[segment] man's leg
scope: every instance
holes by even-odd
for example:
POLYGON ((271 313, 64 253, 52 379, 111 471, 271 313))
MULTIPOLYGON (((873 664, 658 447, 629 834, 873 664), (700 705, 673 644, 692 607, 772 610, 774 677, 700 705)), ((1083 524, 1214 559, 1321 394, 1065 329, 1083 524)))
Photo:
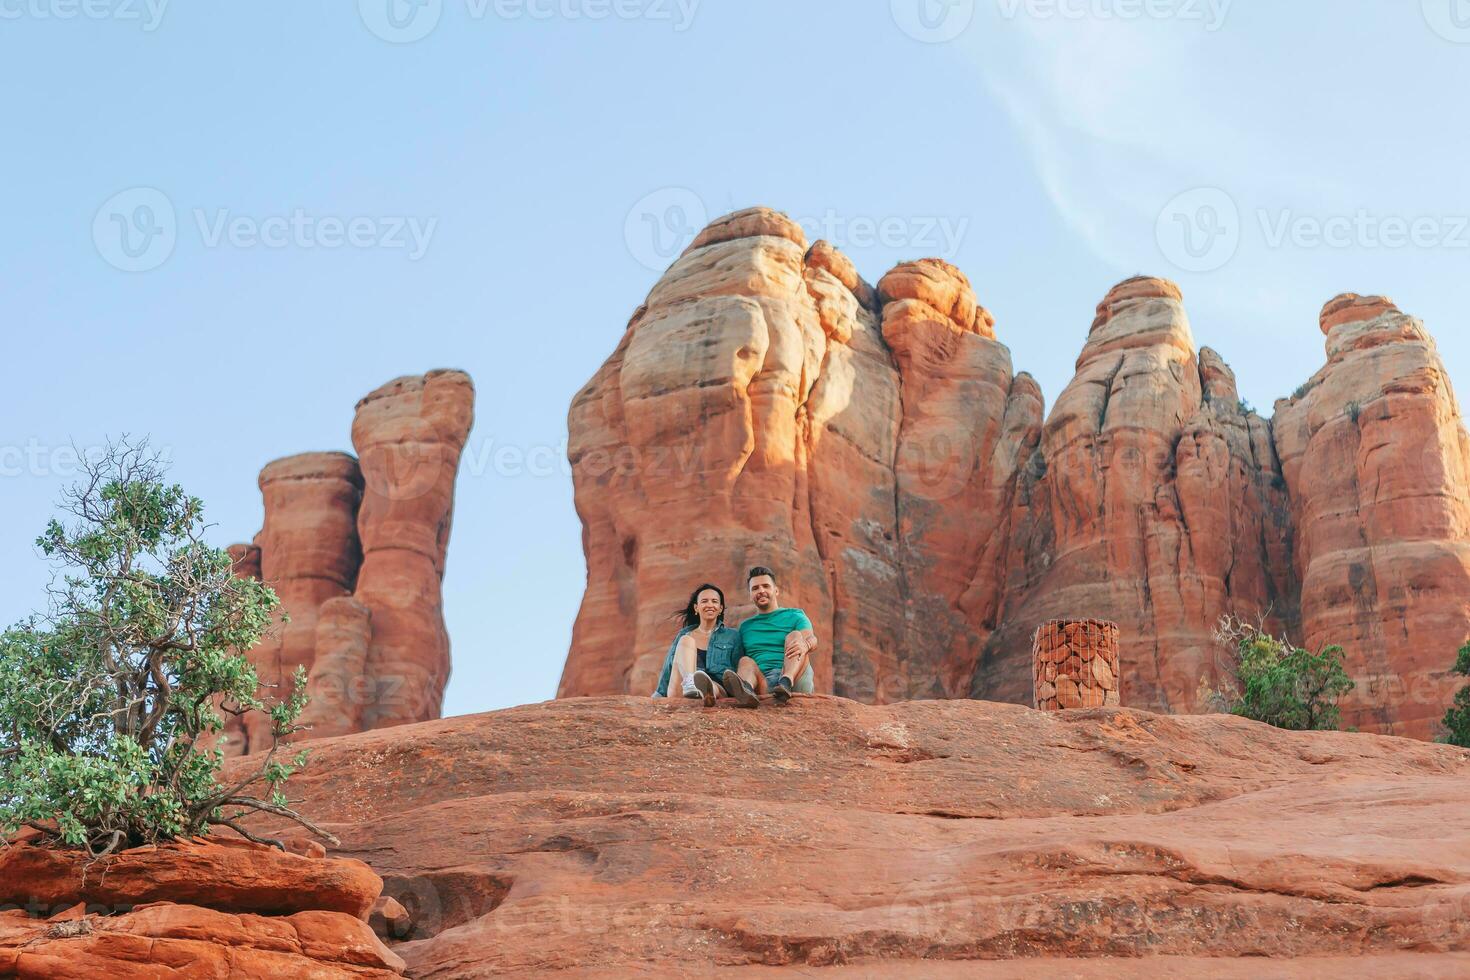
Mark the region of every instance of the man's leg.
POLYGON ((809 665, 809 656, 797 633, 788 634, 783 665, 779 672, 774 672, 769 686, 777 702, 784 705, 789 699, 799 678, 803 677, 809 665))
POLYGON ((741 708, 758 708, 759 700, 755 693, 755 687, 750 678, 760 678, 760 673, 752 659, 745 657, 740 660, 736 670, 727 670, 723 676, 724 686, 741 708))
POLYGON ((742 680, 746 682, 757 695, 764 695, 768 693, 766 678, 753 659, 749 657, 743 657, 740 662, 737 671, 742 680))

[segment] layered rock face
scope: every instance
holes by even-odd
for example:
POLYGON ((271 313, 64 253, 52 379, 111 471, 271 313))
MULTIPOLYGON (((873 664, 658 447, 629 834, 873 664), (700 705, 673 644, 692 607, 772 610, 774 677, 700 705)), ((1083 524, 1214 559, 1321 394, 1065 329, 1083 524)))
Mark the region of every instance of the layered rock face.
POLYGON ((1229 658, 1211 634, 1222 614, 1265 619, 1275 631, 1292 625, 1293 595, 1286 499, 1267 421, 1241 409, 1232 372, 1211 349, 1196 350, 1178 288, 1164 279, 1140 278, 1116 286, 1102 301, 1071 381, 1048 415, 1035 466, 1022 474, 1019 493, 1027 512, 1017 519, 1004 621, 991 638, 970 692, 977 697, 1028 703, 1032 692, 1031 635, 1040 623, 1055 619, 1098 618, 1118 623, 1127 703, 1185 712, 1198 709, 1201 691, 1219 687, 1229 658))
POLYGON ((378 940, 366 919, 382 891, 383 881, 361 861, 320 858, 281 852, 237 839, 213 839, 209 842, 190 841, 126 850, 93 862, 80 853, 20 842, 0 848, 0 978, 151 980, 158 977, 305 977, 348 980, 401 977, 405 963, 378 940))
POLYGON ((1308 647, 1341 644, 1358 687, 1344 703, 1343 723, 1360 729, 1429 738, 1458 686, 1450 670, 1454 652, 1470 633, 1470 445, 1446 371, 1423 324, 1401 312, 1386 298, 1343 295, 1325 306, 1320 320, 1329 359, 1294 398, 1276 404, 1275 432, 1297 530, 1296 564, 1302 575, 1301 627, 1308 647))
MULTIPOLYGON (((249 654, 270 694, 285 697, 297 667, 307 668, 310 702, 301 722, 311 727, 302 737, 319 737, 438 717, 449 672, 448 638, 443 623, 441 588, 459 457, 473 419, 473 387, 467 375, 457 371, 434 371, 424 376, 400 378, 367 395, 358 405, 351 433, 358 457, 338 452, 307 453, 268 464, 259 476, 266 519, 253 544, 231 546, 236 575, 261 578, 282 598, 282 622, 249 654)), ((269 719, 256 717, 247 731, 236 722, 227 727, 230 753, 255 751, 270 745, 269 719)))
POLYGON ((776 569, 786 605, 804 607, 824 641, 814 658, 818 688, 874 701, 963 693, 998 604, 996 576, 974 555, 1009 519, 976 517, 1006 500, 1016 467, 1040 428, 1040 399, 1033 382, 1012 377, 1010 360, 962 273, 932 259, 896 268, 873 291, 840 253, 821 241, 809 249, 800 228, 778 213, 756 209, 721 218, 699 235, 636 312, 617 349, 573 402, 569 420, 577 506, 583 521, 590 576, 559 694, 651 691, 672 630, 668 617, 706 579, 726 589, 731 623, 748 614, 744 572, 755 564, 776 569))
POLYGON ((746 975, 753 968, 836 968, 836 976, 1153 977, 1457 976, 1470 969, 1470 751, 1348 733, 1290 733, 1228 716, 1169 717, 1115 707, 1049 713, 963 699, 869 706, 827 697, 797 698, 784 710, 743 711, 639 696, 560 701, 319 741, 310 768, 290 782, 304 809, 342 838, 342 853, 369 861, 408 920, 391 947, 415 977, 746 975), (710 770, 711 746, 740 747, 722 755, 718 779, 690 779, 710 770))
POLYGON ((758 563, 778 569, 788 604, 806 607, 821 639, 818 687, 870 702, 967 696, 1029 703, 1032 693, 1031 636, 1049 619, 1100 619, 1118 623, 1127 702, 1168 711, 1199 711, 1233 668, 1233 655, 1212 636, 1220 617, 1231 614, 1314 648, 1342 643, 1365 710, 1350 710, 1344 723, 1426 737, 1455 687, 1445 672, 1470 630, 1467 566, 1470 450, 1447 380, 1422 327, 1380 300, 1343 296, 1324 312, 1330 362, 1269 421, 1241 403, 1232 371, 1211 348, 1197 348, 1177 285, 1145 276, 1118 284, 1100 303, 1070 382, 1047 415, 1031 377, 1015 373, 990 317, 959 270, 934 258, 901 264, 870 288, 845 256, 822 241, 808 249, 800 229, 779 213, 755 208, 714 221, 668 271, 631 321, 616 351, 574 400, 569 419, 572 464, 590 575, 559 694, 646 693, 673 631, 666 617, 705 579, 727 588, 733 621, 744 616, 744 569, 758 563))

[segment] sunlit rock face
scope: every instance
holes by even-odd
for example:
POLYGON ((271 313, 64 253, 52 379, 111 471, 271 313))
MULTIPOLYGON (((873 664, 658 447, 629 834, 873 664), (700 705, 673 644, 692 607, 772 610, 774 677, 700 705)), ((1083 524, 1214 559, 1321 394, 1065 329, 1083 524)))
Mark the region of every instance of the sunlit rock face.
POLYGON ((589 580, 560 689, 561 696, 651 691, 673 630, 668 617, 705 580, 726 589, 732 621, 748 614, 744 572, 755 564, 776 569, 786 604, 805 608, 823 642, 814 659, 818 689, 876 701, 963 694, 999 604, 999 576, 974 560, 1008 522, 1015 469, 1029 455, 1039 429, 1040 399, 1033 382, 1012 377, 1009 353, 994 340, 993 323, 959 270, 933 259, 904 264, 873 288, 861 280, 846 257, 822 241, 809 248, 800 228, 778 213, 755 208, 715 221, 669 269, 634 316, 612 356, 574 399, 569 419, 577 507, 583 521, 589 580))
POLYGON ((1343 646, 1357 687, 1347 700, 1342 723, 1364 730, 1429 738, 1462 679, 1449 673, 1456 651, 1470 635, 1470 444, 1448 376, 1424 325, 1383 298, 1345 294, 1326 304, 1321 317, 1328 362, 1290 399, 1276 403, 1275 438, 1292 500, 1292 517, 1298 531, 1294 558, 1302 576, 1301 614, 1304 639, 1311 649, 1332 642, 1343 646))
POLYGON ((1377 297, 1342 296, 1323 311, 1329 363, 1268 421, 1240 401, 1234 372, 1214 350, 1198 347, 1177 285, 1143 276, 1116 285, 1099 304, 1070 381, 1048 413, 1035 380, 1015 370, 991 316, 960 269, 935 258, 902 263, 870 287, 843 254, 776 212, 757 207, 713 221, 656 284, 609 359, 572 401, 569 447, 590 575, 559 692, 563 696, 650 691, 674 629, 669 617, 704 580, 726 589, 732 622, 747 615, 744 570, 759 563, 778 570, 786 603, 807 609, 824 644, 817 655, 818 688, 873 702, 962 696, 1030 703, 1032 632, 1049 619, 1100 619, 1119 624, 1124 704, 1178 712, 1197 712, 1230 677, 1234 657, 1212 635, 1221 616, 1232 615, 1313 647, 1340 642, 1359 686, 1345 723, 1427 738, 1454 685, 1445 673, 1469 627, 1467 439, 1442 366, 1423 327, 1377 297))

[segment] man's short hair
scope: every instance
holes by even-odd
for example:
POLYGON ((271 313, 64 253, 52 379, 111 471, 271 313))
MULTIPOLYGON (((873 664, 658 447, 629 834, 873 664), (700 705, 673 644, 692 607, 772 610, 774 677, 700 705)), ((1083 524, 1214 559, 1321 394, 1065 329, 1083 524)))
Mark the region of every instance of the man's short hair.
POLYGON ((765 576, 770 576, 774 584, 777 580, 774 572, 769 568, 765 566, 754 566, 749 570, 747 578, 747 584, 756 577, 765 576))

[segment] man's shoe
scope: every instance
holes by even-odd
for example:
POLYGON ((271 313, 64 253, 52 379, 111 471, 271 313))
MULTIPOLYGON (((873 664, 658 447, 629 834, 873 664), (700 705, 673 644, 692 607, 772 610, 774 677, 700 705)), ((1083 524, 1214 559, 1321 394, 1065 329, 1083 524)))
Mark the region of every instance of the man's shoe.
POLYGON ((793 691, 793 686, 791 680, 783 674, 771 688, 771 692, 777 704, 784 705, 788 702, 792 695, 793 691))
POLYGON ((703 670, 698 670, 693 676, 693 683, 703 699, 704 706, 710 707, 715 704, 716 699, 713 679, 703 670))
POLYGON ((733 670, 726 670, 722 678, 723 684, 727 690, 737 702, 739 707, 743 708, 754 709, 759 707, 759 700, 747 683, 733 670))

